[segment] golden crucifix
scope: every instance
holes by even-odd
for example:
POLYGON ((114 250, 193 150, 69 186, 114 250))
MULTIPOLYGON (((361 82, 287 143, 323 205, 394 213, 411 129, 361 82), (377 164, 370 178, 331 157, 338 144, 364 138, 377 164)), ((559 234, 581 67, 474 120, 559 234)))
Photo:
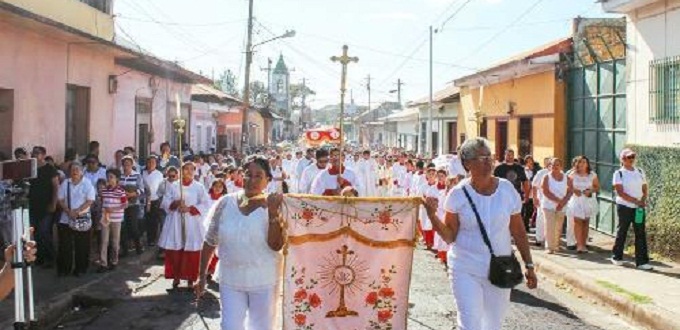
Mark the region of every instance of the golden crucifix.
POLYGON ((349 249, 347 245, 343 245, 336 253, 341 255, 342 259, 342 264, 336 267, 333 273, 333 279, 340 288, 340 299, 338 308, 333 311, 329 311, 326 315, 327 318, 337 317, 358 316, 358 313, 347 308, 345 300, 345 293, 346 287, 352 285, 356 279, 356 271, 348 266, 347 255, 355 255, 355 252, 349 249))
MULTIPOLYGON (((346 91, 346 87, 347 65, 352 62, 358 62, 360 58, 356 57, 348 57, 348 46, 344 44, 343 48, 343 52, 342 56, 332 56, 330 61, 336 62, 340 62, 342 66, 341 85, 340 92, 341 90, 340 116, 339 133, 340 131, 340 145, 341 155, 344 154, 344 131, 343 127, 344 121, 344 109, 345 111, 344 99, 346 91)), ((342 169, 342 160, 340 163, 342 169)))

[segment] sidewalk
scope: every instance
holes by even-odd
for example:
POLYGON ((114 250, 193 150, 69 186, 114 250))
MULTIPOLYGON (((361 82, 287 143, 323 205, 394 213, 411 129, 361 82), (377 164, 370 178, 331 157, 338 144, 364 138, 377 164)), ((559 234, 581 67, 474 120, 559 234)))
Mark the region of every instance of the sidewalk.
MULTIPOLYGON (((57 277, 55 269, 43 269, 39 267, 34 268, 33 273, 35 308, 35 313, 40 327, 54 323, 74 307, 74 297, 105 282, 109 278, 127 274, 126 269, 132 268, 138 265, 144 265, 154 263, 156 256, 156 248, 148 248, 142 255, 137 256, 132 253, 129 257, 121 259, 118 270, 102 274, 96 273, 95 266, 91 266, 89 272, 79 277, 57 277)), ((15 318, 15 310, 14 292, 5 300, 0 302, 0 330, 12 329, 15 318)), ((132 281, 140 281, 139 277, 129 276, 125 280, 132 281)), ((124 281, 120 285, 121 289, 127 289, 124 281)), ((25 315, 28 317, 28 310, 25 315)))
POLYGON ((615 266, 608 259, 611 255, 610 251, 613 244, 613 238, 593 231, 589 247, 591 252, 581 256, 572 251, 564 251, 550 256, 540 249, 534 248, 532 253, 539 274, 550 278, 560 284, 566 284, 589 300, 594 300, 614 310, 622 316, 641 326, 651 329, 680 329, 680 319, 676 316, 680 315, 680 265, 674 263, 654 261, 650 263, 655 267, 653 271, 642 271, 635 268, 634 259, 630 256, 626 256, 624 266, 615 266))

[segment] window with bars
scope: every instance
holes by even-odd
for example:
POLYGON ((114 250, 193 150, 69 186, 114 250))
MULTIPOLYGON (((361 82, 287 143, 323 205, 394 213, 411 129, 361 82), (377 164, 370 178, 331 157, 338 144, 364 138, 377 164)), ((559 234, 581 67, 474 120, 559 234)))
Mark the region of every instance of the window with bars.
POLYGON ((651 61, 649 73, 650 97, 649 117, 651 122, 660 124, 671 123, 680 123, 680 56, 676 56, 659 60, 651 61))

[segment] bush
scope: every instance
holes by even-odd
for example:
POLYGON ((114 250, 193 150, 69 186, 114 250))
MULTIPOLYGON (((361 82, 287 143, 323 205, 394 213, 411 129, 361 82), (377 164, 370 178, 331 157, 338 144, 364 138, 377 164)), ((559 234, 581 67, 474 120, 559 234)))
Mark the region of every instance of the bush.
POLYGON ((649 203, 647 221, 647 235, 650 252, 659 254, 672 259, 680 258, 680 148, 642 146, 633 145, 629 146, 638 154, 637 166, 644 170, 647 176, 649 191, 649 203))

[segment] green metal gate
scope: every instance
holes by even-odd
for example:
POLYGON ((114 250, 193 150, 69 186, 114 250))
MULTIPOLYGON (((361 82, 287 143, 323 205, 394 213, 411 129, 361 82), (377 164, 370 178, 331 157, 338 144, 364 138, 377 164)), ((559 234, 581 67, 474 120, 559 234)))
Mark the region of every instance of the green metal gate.
POLYGON ((571 158, 581 155, 587 156, 600 181, 601 189, 597 197, 599 209, 597 219, 591 219, 591 227, 605 233, 614 234, 616 226, 616 212, 612 182, 614 172, 621 166, 617 156, 626 145, 626 42, 626 19, 593 19, 577 18, 576 29, 573 38, 573 55, 570 59, 568 82, 567 117, 568 123, 568 154, 571 158))

